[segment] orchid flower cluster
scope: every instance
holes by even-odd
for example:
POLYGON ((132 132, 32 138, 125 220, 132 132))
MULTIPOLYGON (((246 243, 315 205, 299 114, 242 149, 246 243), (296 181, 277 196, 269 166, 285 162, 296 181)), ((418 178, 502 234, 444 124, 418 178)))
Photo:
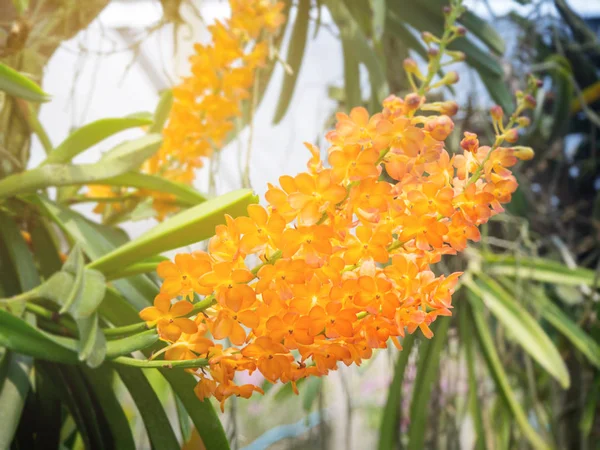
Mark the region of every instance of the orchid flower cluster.
MULTIPOLYGON (((282 13, 283 3, 269 0, 229 0, 231 14, 229 19, 216 22, 208 27, 211 37, 207 44, 195 43, 195 53, 190 57, 191 75, 183 78, 180 84, 173 88, 173 102, 166 127, 163 131, 164 142, 156 154, 145 162, 142 168, 143 173, 158 175, 169 180, 191 185, 197 169, 203 166, 203 161, 215 151, 223 147, 226 137, 234 129, 234 120, 242 115, 241 103, 251 97, 250 90, 254 83, 257 69, 263 67, 269 54, 269 38, 275 34, 285 19, 282 13)), ((158 221, 164 219, 166 215, 178 209, 174 196, 160 192, 140 190, 135 195, 143 197, 152 197, 158 221)), ((123 189, 109 186, 95 185, 88 188, 88 195, 92 197, 118 197, 124 194, 123 189)), ((102 213, 106 205, 101 203, 96 207, 95 212, 102 213)))
POLYGON ((461 272, 437 276, 431 268, 445 256, 464 251, 469 241, 480 240, 479 226, 503 211, 502 204, 509 202, 518 185, 509 168, 519 160, 532 158, 531 148, 501 146, 515 142, 519 129, 528 124, 522 112, 534 102, 530 93, 517 93, 518 106, 506 124, 500 107, 491 110, 497 136, 493 146, 480 145, 477 135, 466 132, 460 144, 462 153, 450 155, 444 145, 454 126, 451 116, 459 109, 454 101, 428 103, 425 94, 430 88, 456 82, 455 73, 432 85, 447 44, 463 32, 453 24, 461 8, 448 11, 446 31, 442 38, 426 35, 431 48, 428 74, 422 75, 412 60, 404 62, 415 91, 403 97, 391 96, 384 101, 382 111, 371 116, 363 107, 353 108, 350 114, 338 113, 336 127, 325 136, 330 145, 323 160, 317 147, 305 143, 311 155, 305 173, 281 176, 277 185, 269 185, 265 196, 267 206, 249 205, 247 217, 227 218, 209 242, 207 251, 179 254, 158 266, 158 275, 164 280, 153 306, 141 311, 140 316, 150 326, 155 326, 166 346, 152 357, 163 355, 165 360, 199 360, 198 367, 190 370, 199 378, 195 391, 200 399, 215 397, 222 405, 232 395, 248 398, 261 387, 252 384, 236 385, 235 373, 259 371, 269 382, 295 383, 302 378, 326 375, 341 363, 359 365, 390 341, 401 349, 400 338, 419 329, 429 339, 433 335, 430 325, 440 316, 451 316, 452 296, 461 272))

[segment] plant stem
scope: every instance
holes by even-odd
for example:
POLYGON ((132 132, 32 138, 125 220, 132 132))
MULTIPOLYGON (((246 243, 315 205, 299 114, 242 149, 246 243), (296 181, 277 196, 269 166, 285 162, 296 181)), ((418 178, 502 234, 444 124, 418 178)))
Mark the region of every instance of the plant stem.
POLYGON ((136 367, 145 368, 194 368, 203 367, 208 365, 208 359, 203 358, 188 360, 175 360, 171 361, 159 360, 141 360, 129 357, 121 356, 110 360, 113 362, 119 364, 136 367))
POLYGON ((146 322, 141 322, 119 327, 109 328, 103 329, 105 336, 110 337, 119 336, 144 331, 148 329, 146 322))

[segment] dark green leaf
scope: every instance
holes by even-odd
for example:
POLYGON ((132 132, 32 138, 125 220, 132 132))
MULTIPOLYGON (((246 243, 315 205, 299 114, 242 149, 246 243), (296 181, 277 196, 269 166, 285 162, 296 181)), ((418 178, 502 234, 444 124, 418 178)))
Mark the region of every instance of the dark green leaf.
MULTIPOLYGON (((32 359, 27 356, 21 355, 11 352, 7 352, 0 364, 5 366, 2 371, 4 372, 4 377, 0 378, 0 448, 5 449, 9 448, 15 432, 17 429, 23 408, 30 388, 29 375, 32 365, 32 359)), ((3 333, 2 327, 0 327, 0 334, 3 333)))
POLYGON ((124 267, 143 260, 148 257, 204 240, 214 234, 214 230, 217 225, 225 222, 224 215, 228 214, 234 217, 246 214, 246 209, 248 205, 257 201, 256 196, 248 189, 231 192, 181 212, 159 224, 150 231, 92 262, 89 266, 106 274, 118 271, 120 267, 124 267))
POLYGON ((10 95, 32 101, 37 102, 45 102, 50 100, 50 95, 45 92, 34 82, 22 74, 16 71, 10 67, 0 62, 0 91, 4 91, 10 95))
POLYGON ((67 163, 77 155, 101 141, 117 133, 128 129, 152 124, 152 120, 145 118, 125 117, 123 118, 112 118, 102 119, 85 125, 71 133, 63 142, 50 153, 43 164, 60 163, 67 163))
POLYGON ((80 319, 76 319, 76 322, 79 334, 78 351, 80 361, 85 361, 90 368, 95 368, 101 365, 106 355, 107 351, 106 339, 99 325, 98 314, 94 314, 88 317, 80 319))
POLYGON ((439 374, 440 353, 446 342, 446 337, 450 323, 450 319, 441 316, 432 328, 434 333, 434 337, 422 343, 419 349, 419 358, 417 368, 417 374, 414 382, 413 395, 411 402, 410 409, 409 448, 413 449, 425 448, 425 438, 427 434, 429 405, 432 389, 435 382, 438 378, 439 374))
POLYGON ((398 356, 394 371, 392 382, 388 390, 386 404, 379 431, 379 435, 378 450, 391 450, 395 448, 398 441, 399 408, 401 404, 402 390, 402 384, 404 379, 404 375, 415 339, 414 335, 407 335, 402 342, 403 348, 398 356))
POLYGON ((1 309, 0 310, 0 345, 20 353, 39 358, 58 362, 71 363, 75 363, 78 361, 76 353, 76 343, 74 340, 50 335, 34 327, 23 320, 1 309), (64 347, 68 346, 71 350, 64 347))
POLYGON ((36 217, 30 230, 31 234, 33 251, 42 275, 47 279, 53 274, 61 269, 62 265, 59 246, 47 221, 41 217, 36 217))
POLYGON ((520 305, 515 299, 494 280, 482 273, 477 273, 478 281, 476 283, 466 278, 462 280, 468 288, 483 301, 486 306, 505 327, 521 347, 566 389, 570 383, 568 370, 560 354, 549 337, 527 310, 520 305))
MULTIPOLYGON (((180 446, 172 429, 167 416, 155 392, 141 369, 119 365, 114 365, 115 368, 123 382, 129 391, 138 409, 142 418, 153 448, 163 450, 179 450, 180 446)), ((193 391, 190 391, 185 394, 193 397, 193 391)))
POLYGON ((207 450, 229 450, 229 444, 222 425, 216 412, 209 400, 201 401, 197 398, 193 391, 197 383, 192 375, 181 370, 165 369, 159 369, 160 371, 170 384, 177 397, 180 399, 189 415, 207 450))
POLYGON ((511 387, 506 373, 496 350, 494 342, 489 332, 489 327, 483 315, 483 302, 476 296, 470 290, 467 295, 472 306, 471 311, 471 320, 475 327, 480 348, 486 360, 490 372, 495 382, 497 390, 510 410, 515 420, 521 429, 525 437, 535 450, 542 449, 547 450, 552 449, 532 427, 525 412, 511 387))
POLYGON ((140 320, 136 309, 122 296, 113 288, 108 287, 105 292, 105 296, 98 309, 99 314, 107 321, 116 326, 122 326, 134 323, 140 320))
POLYGON ((62 422, 61 405, 61 400, 54 387, 51 381, 43 371, 39 369, 39 362, 35 361, 35 382, 37 426, 35 430, 36 436, 36 450, 51 449, 59 448, 61 423, 62 422))
POLYGON ((85 367, 81 367, 83 372, 94 392, 94 396, 108 423, 114 444, 114 449, 125 450, 133 450, 136 448, 129 421, 121 405, 121 400, 117 398, 113 383, 114 372, 107 367, 103 366, 93 370, 85 367))

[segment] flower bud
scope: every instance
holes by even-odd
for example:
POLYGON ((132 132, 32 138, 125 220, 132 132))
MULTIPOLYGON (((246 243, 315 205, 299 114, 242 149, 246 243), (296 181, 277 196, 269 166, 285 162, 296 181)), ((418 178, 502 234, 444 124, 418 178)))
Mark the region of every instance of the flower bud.
POLYGON ((537 102, 533 96, 529 94, 527 94, 524 98, 525 106, 532 109, 536 107, 537 103, 537 102))
POLYGON ((439 39, 431 33, 426 31, 421 34, 421 36, 422 40, 427 44, 435 43, 439 42, 439 39))
POLYGON ((516 146, 512 148, 514 151, 514 155, 518 158, 525 161, 527 160, 531 160, 536 155, 531 147, 521 146, 516 146))
POLYGON ((452 12, 452 8, 449 6, 444 6, 443 11, 444 15, 448 15, 452 12))
POLYGON ((517 118, 517 123, 519 127, 524 128, 528 127, 531 123, 531 121, 528 117, 524 116, 522 116, 517 118))
POLYGON ((439 49, 434 47, 430 47, 432 48, 429 48, 427 53, 430 58, 434 58, 438 56, 439 54, 439 49))
POLYGON ((456 71, 453 71, 449 72, 443 77, 441 81, 448 85, 455 84, 459 81, 459 76, 457 72, 456 71))
POLYGON ((476 134, 469 132, 464 132, 464 138, 461 140, 460 145, 464 150, 469 152, 474 153, 478 150, 479 146, 479 142, 476 134))
POLYGON ((417 63, 414 59, 410 58, 406 58, 403 62, 403 66, 405 71, 409 74, 413 74, 416 75, 419 79, 423 79, 424 78, 419 68, 417 63))
POLYGON ((466 34, 466 28, 462 26, 458 26, 457 28, 456 26, 456 32, 458 36, 465 36, 466 34))
POLYGON ((451 57, 454 61, 464 61, 466 60, 466 56, 464 52, 460 51, 446 51, 446 54, 451 57))
POLYGON ((518 139, 519 136, 517 128, 513 128, 508 130, 503 135, 505 140, 510 143, 515 143, 518 139))
POLYGON ((410 93, 412 94, 408 94, 405 98, 405 103, 410 110, 415 110, 420 107, 421 104, 424 99, 422 97, 415 93, 410 93))
POLYGON ((441 114, 444 114, 450 116, 450 117, 455 115, 458 111, 459 107, 456 101, 446 101, 441 103, 442 106, 440 110, 441 114))
POLYGON ((490 113, 494 121, 500 121, 503 119, 504 113, 502 107, 498 105, 494 105, 490 110, 490 113))
POLYGON ((439 141, 444 141, 453 130, 454 126, 453 121, 447 115, 442 115, 437 117, 432 117, 425 125, 424 129, 429 132, 431 136, 435 139, 439 141))

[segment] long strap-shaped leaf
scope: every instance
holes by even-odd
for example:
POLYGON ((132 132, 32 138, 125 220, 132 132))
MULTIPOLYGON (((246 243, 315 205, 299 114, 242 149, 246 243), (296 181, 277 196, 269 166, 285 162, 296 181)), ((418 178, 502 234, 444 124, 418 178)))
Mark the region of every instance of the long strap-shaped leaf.
POLYGON ((566 389, 570 383, 569 372, 561 356, 554 344, 530 313, 524 308, 494 280, 482 273, 476 274, 479 281, 475 282, 467 277, 462 278, 465 285, 478 297, 482 300, 485 305, 506 328, 524 350, 566 389))
POLYGON ((17 429, 21 415, 30 386, 29 379, 29 375, 32 365, 32 359, 27 356, 18 354, 8 351, 1 362, 0 365, 5 365, 5 368, 0 367, 0 372, 4 372, 4 376, 0 378, 0 448, 5 449, 9 448, 15 432, 17 429))
POLYGON ((153 448, 168 450, 178 450, 180 447, 174 432, 170 425, 169 420, 155 392, 141 369, 116 365, 114 366, 121 379, 129 391, 139 411, 142 418, 153 448))
POLYGON ((486 360, 490 373, 494 379, 498 393, 501 395, 529 443, 537 450, 548 450, 552 448, 532 427, 528 420, 526 415, 509 383, 508 377, 503 367, 497 352, 492 338, 489 332, 488 326, 482 313, 483 305, 480 299, 470 291, 467 295, 472 306, 471 311, 471 319, 476 331, 480 348, 486 360))
POLYGON ((201 241, 213 235, 216 226, 225 222, 224 214, 228 214, 234 217, 246 214, 246 209, 249 204, 257 202, 256 196, 249 189, 241 189, 218 197, 186 210, 166 220, 143 235, 117 248, 108 254, 92 262, 89 266, 106 274, 113 272, 154 255, 201 241))
POLYGON ((415 339, 415 335, 407 335, 402 342, 403 348, 399 354, 396 362, 393 379, 388 389, 388 395, 379 431, 379 435, 378 450, 391 450, 395 448, 398 440, 398 430, 399 416, 398 411, 402 401, 402 385, 406 368, 415 339))
POLYGON ((70 161, 77 155, 101 141, 119 132, 132 128, 151 125, 153 121, 147 118, 131 117, 126 117, 122 118, 108 118, 99 120, 85 125, 79 128, 72 133, 50 153, 48 157, 43 164, 60 163, 65 163, 70 161))
POLYGON ((433 338, 423 343, 419 349, 419 358, 410 409, 409 443, 408 448, 413 449, 425 448, 425 441, 427 430, 429 403, 433 386, 439 375, 440 353, 446 342, 446 337, 450 323, 450 318, 442 317, 437 320, 433 330, 434 334, 433 338))
POLYGON ((285 74, 273 122, 275 124, 279 123, 286 113, 292 99, 305 51, 308 33, 309 23, 309 16, 311 0, 299 0, 296 17, 288 49, 287 63, 293 72, 285 74))

